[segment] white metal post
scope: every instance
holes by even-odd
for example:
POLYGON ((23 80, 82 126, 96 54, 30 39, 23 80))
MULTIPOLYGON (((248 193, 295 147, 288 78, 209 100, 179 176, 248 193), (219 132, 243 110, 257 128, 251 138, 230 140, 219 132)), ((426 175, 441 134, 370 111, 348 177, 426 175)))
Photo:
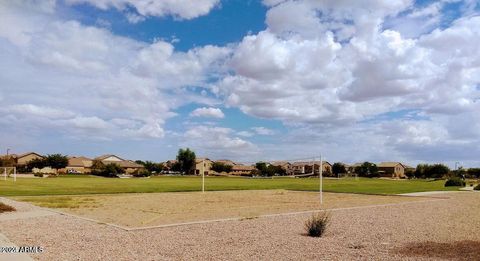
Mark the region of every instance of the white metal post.
POLYGON ((17 175, 16 171, 16 167, 14 167, 14 182, 16 182, 16 173, 17 175))
POLYGON ((320 203, 323 204, 323 162, 322 162, 323 160, 321 154, 320 156, 320 166, 319 171, 320 187, 320 203))
POLYGON ((205 161, 203 158, 202 163, 202 192, 205 192, 205 161))

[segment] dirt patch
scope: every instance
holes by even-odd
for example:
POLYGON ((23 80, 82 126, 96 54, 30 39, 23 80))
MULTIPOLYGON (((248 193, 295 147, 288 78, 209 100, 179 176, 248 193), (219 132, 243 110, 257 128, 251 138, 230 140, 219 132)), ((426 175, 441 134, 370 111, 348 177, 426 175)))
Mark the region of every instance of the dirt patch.
POLYGON ((0 203, 0 213, 8 212, 12 212, 17 210, 13 207, 5 204, 1 202, 0 203))
POLYGON ((112 223, 128 227, 143 227, 221 219, 238 218, 246 220, 255 218, 262 215, 314 210, 386 204, 423 200, 423 198, 392 196, 381 196, 335 193, 324 193, 324 204, 320 205, 319 194, 315 192, 304 192, 280 190, 254 191, 229 191, 174 193, 155 193, 76 196, 23 197, 18 199, 46 207, 59 208, 65 212, 97 220, 106 223, 112 223))
POLYGON ((396 250, 400 254, 411 257, 423 257, 456 260, 477 260, 480 256, 480 241, 463 240, 454 242, 442 243, 426 241, 427 242, 418 242, 410 243, 396 250))

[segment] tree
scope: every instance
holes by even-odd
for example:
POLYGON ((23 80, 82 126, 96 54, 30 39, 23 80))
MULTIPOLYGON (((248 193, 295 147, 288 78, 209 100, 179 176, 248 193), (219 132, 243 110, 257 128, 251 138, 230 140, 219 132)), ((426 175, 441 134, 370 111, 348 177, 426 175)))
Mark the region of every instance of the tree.
POLYGON ((47 155, 45 159, 46 165, 57 170, 65 167, 68 166, 68 157, 60 154, 50 154, 52 155, 47 155))
POLYGON ((31 172, 33 168, 36 168, 41 169, 47 166, 48 164, 48 163, 45 158, 35 158, 27 162, 25 171, 27 172, 31 172))
POLYGON ((92 164, 92 169, 91 174, 106 177, 117 177, 118 174, 121 174, 125 172, 123 168, 122 168, 118 165, 114 163, 110 163, 105 165, 102 161, 98 160, 94 160, 92 164))
POLYGON ((266 175, 269 176, 278 175, 282 176, 286 175, 286 171, 283 167, 279 166, 270 165, 267 167, 267 171, 266 175))
POLYGON ((432 165, 426 164, 418 164, 414 174, 415 174, 415 177, 420 178, 441 178, 445 176, 450 173, 450 169, 446 166, 442 164, 436 164, 432 165))
POLYGON ((196 157, 195 152, 192 151, 188 148, 184 149, 179 149, 177 156, 177 160, 180 165, 180 168, 183 173, 188 174, 189 174, 194 170, 196 157))
POLYGON ((259 174, 262 176, 266 176, 268 175, 268 171, 267 164, 264 162, 257 162, 255 166, 257 167, 255 168, 259 170, 259 174))
POLYGON ((340 174, 345 173, 347 172, 344 164, 342 163, 337 163, 339 162, 332 164, 332 170, 333 174, 337 175, 340 174))
POLYGON ((221 162, 214 162, 211 167, 212 170, 218 173, 224 172, 229 173, 232 171, 233 166, 228 164, 225 164, 221 162))
POLYGON ((469 168, 467 172, 470 177, 473 178, 480 178, 480 168, 469 168))
POLYGON ((364 162, 362 165, 355 168, 355 174, 356 172, 359 176, 366 177, 378 177, 378 170, 377 166, 373 163, 368 162, 364 162))
POLYGON ((164 170, 164 165, 161 163, 156 163, 149 161, 145 161, 137 160, 136 163, 144 166, 147 171, 151 173, 159 173, 164 170))

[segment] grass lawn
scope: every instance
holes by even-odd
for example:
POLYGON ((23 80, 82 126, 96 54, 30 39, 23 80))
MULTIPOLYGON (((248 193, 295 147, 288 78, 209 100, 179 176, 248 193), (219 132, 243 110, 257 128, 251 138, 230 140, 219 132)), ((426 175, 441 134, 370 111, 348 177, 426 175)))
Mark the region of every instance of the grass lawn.
MULTIPOLYGON (((164 177, 117 179, 86 176, 65 176, 54 178, 19 178, 14 183, 12 178, 6 181, 0 180, 0 196, 26 196, 49 195, 70 195, 93 194, 132 193, 199 191, 201 187, 201 177, 164 177)), ((457 190, 459 187, 444 187, 445 181, 441 180, 436 181, 416 180, 392 180, 360 178, 359 181, 349 177, 348 179, 323 179, 324 191, 333 192, 359 193, 368 194, 393 194, 428 191, 445 190, 457 190)), ((319 178, 296 178, 255 179, 243 178, 213 177, 206 177, 205 186, 206 190, 250 190, 281 189, 307 191, 317 191, 319 187, 319 178)))

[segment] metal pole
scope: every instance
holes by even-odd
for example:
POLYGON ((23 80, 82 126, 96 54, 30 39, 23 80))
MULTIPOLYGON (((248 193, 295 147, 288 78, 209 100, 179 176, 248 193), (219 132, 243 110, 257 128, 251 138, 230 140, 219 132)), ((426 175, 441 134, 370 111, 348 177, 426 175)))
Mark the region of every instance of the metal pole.
POLYGON ((322 162, 323 160, 321 154, 320 156, 320 167, 319 171, 320 185, 320 204, 323 204, 323 162, 322 162))
POLYGON ((14 167, 14 182, 16 182, 16 167, 14 167))
POLYGON ((205 192, 205 161, 203 158, 202 163, 202 192, 205 192))

